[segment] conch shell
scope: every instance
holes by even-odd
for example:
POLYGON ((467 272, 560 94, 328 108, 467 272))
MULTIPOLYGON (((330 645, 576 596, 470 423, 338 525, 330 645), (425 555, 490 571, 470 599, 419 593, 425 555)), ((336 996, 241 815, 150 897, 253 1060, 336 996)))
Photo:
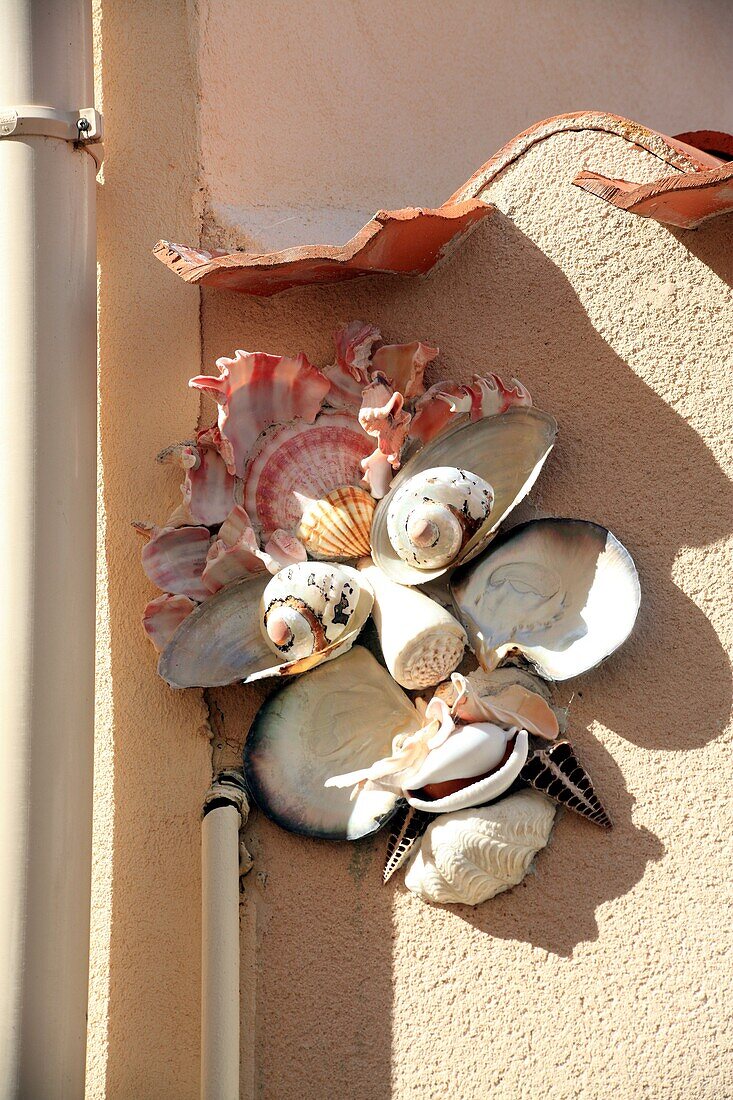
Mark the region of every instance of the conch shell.
POLYGON ((438 684, 449 676, 462 660, 467 639, 464 629, 452 615, 424 593, 393 582, 367 558, 359 563, 360 574, 366 577, 374 593, 373 617, 376 625, 385 662, 394 679, 406 689, 417 690, 438 684))
POLYGON ((525 876, 536 854, 548 843, 556 811, 551 802, 536 791, 526 790, 511 795, 494 805, 468 809, 439 816, 428 827, 405 876, 405 885, 425 901, 440 904, 464 904, 474 906, 520 883, 525 876))
POLYGON ((393 549, 402 560, 417 569, 440 569, 456 561, 463 547, 487 524, 492 509, 494 494, 492 487, 484 480, 471 472, 451 467, 437 467, 423 471, 406 481, 392 497, 387 512, 387 533, 393 549))

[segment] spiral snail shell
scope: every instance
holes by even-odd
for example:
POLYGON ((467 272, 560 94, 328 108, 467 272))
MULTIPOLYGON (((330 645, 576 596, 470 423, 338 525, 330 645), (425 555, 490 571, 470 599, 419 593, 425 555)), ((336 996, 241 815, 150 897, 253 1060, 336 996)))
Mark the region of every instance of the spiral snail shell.
POLYGON ((396 491, 387 511, 387 534, 394 551, 404 561, 418 569, 438 569, 448 566, 457 559, 463 547, 486 522, 491 512, 495 494, 490 484, 471 472, 452 467, 434 467, 413 476, 396 491))
POLYGON ((310 561, 295 564, 279 571, 268 584, 262 596, 260 621, 265 640, 273 651, 288 661, 298 660, 329 649, 341 640, 354 639, 371 611, 372 594, 355 570, 340 565, 310 561))

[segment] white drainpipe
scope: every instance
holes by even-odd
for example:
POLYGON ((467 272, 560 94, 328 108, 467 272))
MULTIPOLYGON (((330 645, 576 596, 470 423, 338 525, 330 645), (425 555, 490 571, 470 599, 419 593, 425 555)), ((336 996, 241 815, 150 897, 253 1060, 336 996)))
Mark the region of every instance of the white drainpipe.
POLYGON ((0 359, 3 418, 2 465, 0 475, 0 600, 2 631, 0 693, 0 1098, 83 1098, 89 942, 93 729, 96 457, 96 356, 95 159, 72 139, 96 136, 100 121, 91 109, 93 101, 91 4, 83 0, 0 0, 0 359))
POLYGON ((240 1014, 239 877, 251 868, 251 857, 240 844, 240 831, 247 818, 249 808, 241 775, 236 770, 219 773, 205 800, 202 825, 202 978, 201 1013, 201 1100, 239 1100, 240 1014))

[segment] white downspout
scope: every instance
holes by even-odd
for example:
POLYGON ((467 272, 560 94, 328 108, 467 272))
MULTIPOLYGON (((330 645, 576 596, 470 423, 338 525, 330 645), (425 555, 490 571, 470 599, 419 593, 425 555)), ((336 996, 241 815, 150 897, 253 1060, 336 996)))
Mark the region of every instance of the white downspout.
POLYGON ((240 844, 239 833, 247 818, 249 808, 241 775, 233 770, 220 773, 206 796, 202 824, 202 982, 201 1005, 201 1100, 239 1100, 240 1030, 240 1000, 239 877, 251 868, 251 858, 240 844))
POLYGON ((96 348, 95 163, 91 155, 72 141, 77 123, 81 137, 89 128, 77 112, 93 105, 91 4, 84 0, 0 0, 0 365, 2 372, 3 439, 0 481, 0 600, 2 631, 0 695, 0 1098, 64 1099, 84 1096, 91 853, 93 726, 96 466, 96 348))

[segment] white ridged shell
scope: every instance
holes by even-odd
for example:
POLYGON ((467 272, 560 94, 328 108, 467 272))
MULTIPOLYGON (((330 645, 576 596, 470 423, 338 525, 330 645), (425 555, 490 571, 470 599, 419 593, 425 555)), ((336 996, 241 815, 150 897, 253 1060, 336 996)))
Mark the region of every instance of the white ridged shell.
POLYGON ((439 816, 428 828, 405 876, 405 885, 424 900, 439 904, 455 903, 475 906, 522 881, 534 857, 548 842, 555 814, 555 806, 539 792, 525 790, 512 795, 493 805, 439 816))
POLYGON ((416 569, 434 569, 448 566, 459 556, 463 546, 487 524, 494 498, 492 486, 471 471, 445 466, 425 470, 406 481, 392 497, 387 512, 387 533, 393 548, 401 559, 416 569))
POLYGON ((343 636, 353 632, 358 608, 363 614, 364 600, 360 600, 364 586, 355 570, 334 563, 302 562, 287 567, 279 571, 268 584, 262 596, 260 621, 266 642, 282 659, 295 660, 307 657, 337 642, 343 636), (285 640, 278 645, 273 635, 276 620, 288 632, 285 640))

